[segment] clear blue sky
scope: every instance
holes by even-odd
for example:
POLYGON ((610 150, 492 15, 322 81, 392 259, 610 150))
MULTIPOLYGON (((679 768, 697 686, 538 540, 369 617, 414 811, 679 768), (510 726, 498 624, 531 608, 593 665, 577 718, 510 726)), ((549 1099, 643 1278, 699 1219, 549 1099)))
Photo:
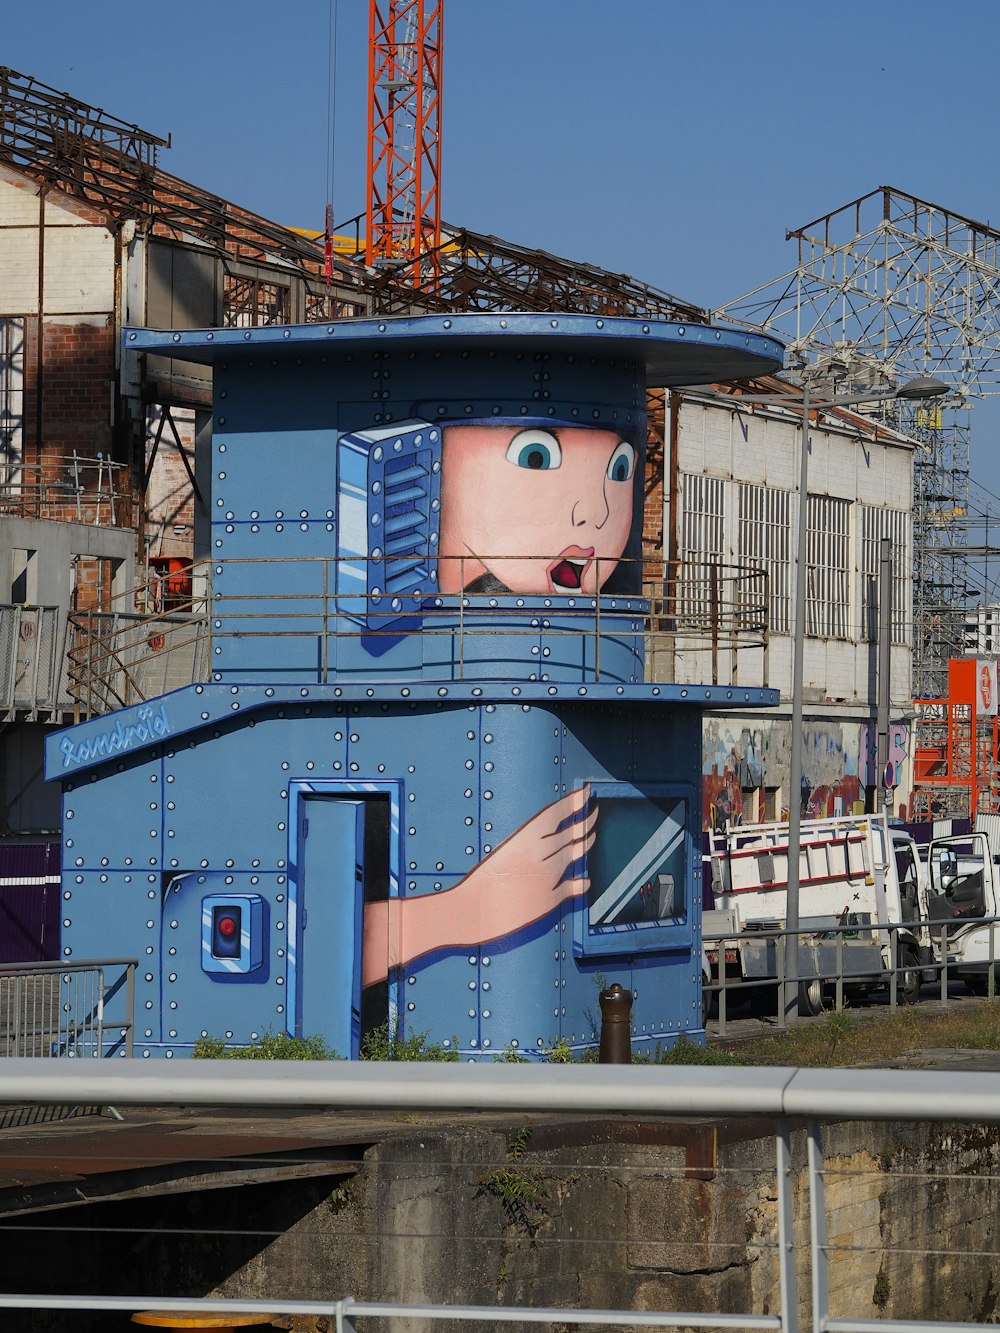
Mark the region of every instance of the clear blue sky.
MULTIPOLYGON (((448 221, 631 275, 706 306, 716 306, 792 268, 795 256, 784 232, 886 183, 976 219, 1000 224, 995 148, 1000 138, 1000 5, 991 0, 838 0, 836 6, 764 0, 445 0, 442 212, 448 221)), ((160 165, 202 186, 287 224, 322 228, 328 177, 329 0, 131 0, 45 0, 45 4, 7 4, 0 34, 0 62, 174 141, 160 165)), ((334 202, 338 219, 364 209, 367 0, 333 0, 337 9, 334 202)), ((1000 491, 1000 474, 977 427, 972 472, 1000 491)))

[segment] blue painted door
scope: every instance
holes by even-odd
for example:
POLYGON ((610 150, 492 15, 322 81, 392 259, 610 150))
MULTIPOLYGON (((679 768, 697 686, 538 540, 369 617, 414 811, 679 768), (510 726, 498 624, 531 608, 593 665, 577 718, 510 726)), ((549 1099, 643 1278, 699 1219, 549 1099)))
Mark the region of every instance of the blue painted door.
POLYGON ((304 799, 300 802, 298 837, 302 892, 298 926, 298 1002, 296 1032, 301 1036, 322 1035, 339 1055, 357 1059, 361 1030, 361 946, 364 904, 366 801, 329 796, 304 799))

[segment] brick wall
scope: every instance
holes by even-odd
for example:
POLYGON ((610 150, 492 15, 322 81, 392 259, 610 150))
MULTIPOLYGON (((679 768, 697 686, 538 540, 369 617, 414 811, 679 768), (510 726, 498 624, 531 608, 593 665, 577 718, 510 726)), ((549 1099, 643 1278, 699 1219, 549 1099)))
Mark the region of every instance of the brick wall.
MULTIPOLYGON (((111 397, 114 380, 114 330, 111 317, 107 316, 98 322, 46 319, 44 323, 42 442, 47 450, 65 454, 78 453, 93 457, 100 451, 107 455, 111 446, 111 397)), ((37 327, 34 338, 32 387, 37 389, 37 327)), ((34 421, 29 423, 29 440, 34 432, 34 421)))
POLYGON ((647 457, 644 483, 643 552, 646 561, 645 578, 653 578, 660 574, 666 555, 666 536, 664 532, 664 488, 668 449, 666 438, 666 393, 659 389, 647 390, 647 457))
POLYGON ((42 325, 41 374, 39 370, 40 343, 37 317, 25 319, 25 378, 23 438, 23 511, 34 516, 66 521, 99 522, 104 525, 128 527, 134 524, 130 477, 127 467, 112 468, 112 396, 114 384, 114 328, 111 316, 45 318, 42 325))

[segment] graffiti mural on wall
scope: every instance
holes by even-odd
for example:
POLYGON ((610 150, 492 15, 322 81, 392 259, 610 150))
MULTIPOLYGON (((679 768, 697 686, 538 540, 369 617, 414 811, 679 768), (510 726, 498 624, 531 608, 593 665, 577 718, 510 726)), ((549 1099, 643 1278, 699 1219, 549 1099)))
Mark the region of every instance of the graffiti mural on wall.
POLYGON ((445 426, 442 468, 442 512, 439 583, 442 592, 593 594, 609 580, 626 548, 632 525, 636 447, 616 432, 547 422, 545 426, 464 425, 445 426))
MULTIPOLYGON (((896 723, 889 726, 889 739, 888 760, 891 766, 890 788, 898 788, 906 774, 909 760, 910 738, 908 728, 903 724, 896 723)), ((869 721, 862 724, 861 733, 862 761, 862 774, 865 784, 869 786, 878 786, 879 779, 877 757, 877 730, 875 724, 869 721)))
MULTIPOLYGON (((450 594, 594 594, 606 585, 618 566, 632 534, 637 448, 615 431, 547 419, 545 423, 441 422, 440 538, 436 580, 439 592, 450 594)), ((590 880, 580 871, 598 836, 598 809, 587 786, 539 811, 498 846, 455 886, 437 894, 367 904, 365 911, 362 950, 365 987, 385 979, 389 971, 448 948, 469 948, 513 937, 590 889, 590 880)), ((373 438, 358 430, 355 439, 373 438)))
MULTIPOLYGON (((651 1050, 702 1032, 697 841, 702 713, 712 707, 760 709, 777 704, 776 691, 652 682, 644 678, 645 606, 640 594, 645 389, 769 373, 782 350, 759 335, 617 319, 517 314, 337 321, 327 326, 126 333, 126 351, 190 358, 212 366, 216 410, 209 461, 214 614, 211 679, 141 705, 164 726, 143 728, 136 708, 82 722, 47 745, 47 776, 62 782, 65 821, 63 959, 100 957, 111 927, 120 952, 146 959, 135 983, 135 1053, 174 1059, 208 1035, 246 1046, 269 1030, 322 1037, 339 1054, 358 1057, 369 1035, 421 1036, 475 1060, 508 1050, 540 1059, 558 1041, 582 1052, 596 1047, 595 983, 609 972, 642 1003, 632 1040, 651 1050), (106 742, 113 731, 128 741, 126 757, 106 742)), ((755 736, 749 767, 732 766, 733 790, 767 761, 766 735, 755 736)), ((105 1030, 123 1031, 121 995, 105 1030)))
MULTIPOLYGON (((789 728, 787 722, 763 722, 752 728, 738 727, 723 718, 707 718, 703 746, 702 818, 704 828, 721 829, 727 823, 735 824, 759 822, 768 818, 788 819, 789 728), (777 792, 782 792, 783 804, 777 805, 777 792)), ((865 785, 858 770, 864 724, 854 727, 833 722, 803 729, 803 776, 799 811, 805 818, 852 812, 865 797, 865 785)))
POLYGON ((597 807, 591 804, 589 784, 546 807, 503 842, 454 887, 436 894, 387 899, 365 905, 362 950, 362 987, 384 981, 392 968, 402 967, 443 949, 469 948, 513 936, 555 911, 568 899, 580 897, 590 889, 590 880, 578 872, 596 839, 597 807))

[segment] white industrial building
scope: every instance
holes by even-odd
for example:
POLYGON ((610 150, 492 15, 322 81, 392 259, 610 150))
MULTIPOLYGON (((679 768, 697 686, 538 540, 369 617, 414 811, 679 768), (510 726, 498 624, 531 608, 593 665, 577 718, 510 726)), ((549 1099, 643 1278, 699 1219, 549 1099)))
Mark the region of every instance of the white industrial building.
MULTIPOLYGON (((658 665, 658 674, 680 680, 709 680, 722 673, 744 682, 765 682, 781 691, 781 709, 752 723, 737 716, 706 718, 703 764, 706 820, 728 809, 745 822, 779 816, 789 805, 787 786, 801 415, 800 405, 749 405, 737 391, 723 398, 694 392, 672 395, 663 529, 668 568, 676 569, 681 601, 686 579, 703 583, 711 567, 735 569, 734 581, 721 580, 720 640, 715 645, 676 634, 670 658, 658 665), (765 633, 752 633, 763 604, 765 633)), ((804 809, 813 814, 852 810, 875 786, 874 723, 878 693, 878 593, 881 538, 889 538, 891 557, 890 757, 900 778, 893 804, 906 807, 912 662, 912 441, 854 411, 834 409, 812 413, 810 427, 804 673, 804 809)), ((754 391, 787 393, 790 386, 773 381, 754 391)))

